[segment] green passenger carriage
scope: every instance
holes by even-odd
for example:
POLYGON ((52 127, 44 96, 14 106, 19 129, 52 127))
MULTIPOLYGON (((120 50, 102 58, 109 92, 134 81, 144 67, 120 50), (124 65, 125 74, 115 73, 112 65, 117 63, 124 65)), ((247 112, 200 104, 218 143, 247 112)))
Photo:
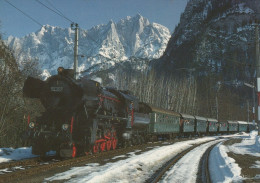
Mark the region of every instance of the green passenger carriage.
POLYGON ((228 121, 228 131, 232 133, 239 131, 238 130, 238 122, 236 121, 228 121))
POLYGON ((217 133, 219 124, 217 119, 209 118, 207 118, 208 124, 208 130, 209 134, 216 134, 217 133))
POLYGON ((173 137, 171 136, 176 136, 180 131, 180 114, 169 110, 163 110, 159 108, 150 106, 150 107, 152 111, 150 114, 150 123, 148 129, 149 127, 149 133, 154 134, 160 135, 161 134, 167 135, 173 137))
POLYGON ((181 113, 181 121, 180 132, 184 134, 185 135, 194 135, 195 129, 195 117, 191 115, 181 113))
POLYGON ((249 132, 253 130, 255 130, 255 126, 253 122, 248 122, 248 128, 247 132, 249 132))
POLYGON ((245 133, 248 129, 248 123, 245 121, 238 121, 239 127, 238 131, 240 132, 244 131, 245 133))
POLYGON ((196 123, 195 128, 196 134, 200 136, 201 134, 205 134, 207 130, 207 118, 198 116, 195 116, 196 121, 195 125, 196 123))
POLYGON ((219 121, 219 133, 223 134, 228 132, 228 122, 226 121, 219 121))

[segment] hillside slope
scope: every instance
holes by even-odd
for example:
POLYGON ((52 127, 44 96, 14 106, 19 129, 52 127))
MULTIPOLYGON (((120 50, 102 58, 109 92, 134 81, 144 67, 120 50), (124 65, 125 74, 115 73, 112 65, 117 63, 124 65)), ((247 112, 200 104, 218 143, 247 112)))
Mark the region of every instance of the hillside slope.
POLYGON ((167 69, 171 72, 175 69, 185 68, 190 69, 192 68, 198 75, 207 75, 211 73, 219 74, 226 80, 245 80, 251 78, 254 74, 255 52, 255 20, 260 20, 260 0, 250 0, 246 1, 242 0, 190 0, 184 12, 181 16, 180 23, 176 28, 168 44, 165 52, 159 63, 161 67, 167 69))

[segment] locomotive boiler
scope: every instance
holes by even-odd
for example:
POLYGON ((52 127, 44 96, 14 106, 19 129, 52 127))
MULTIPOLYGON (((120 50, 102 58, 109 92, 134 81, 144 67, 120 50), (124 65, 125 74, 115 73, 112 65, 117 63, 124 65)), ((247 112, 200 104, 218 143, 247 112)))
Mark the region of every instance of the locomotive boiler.
POLYGON ((34 98, 39 98, 45 109, 44 113, 34 121, 29 121, 29 125, 30 129, 28 135, 32 143, 32 153, 38 155, 43 155, 50 150, 54 150, 62 157, 73 157, 85 153, 95 153, 101 151, 108 151, 114 149, 119 145, 124 145, 130 142, 142 143, 147 132, 147 125, 151 122, 147 110, 147 106, 141 102, 128 91, 123 91, 112 88, 102 88, 98 82, 91 80, 86 77, 76 80, 73 77, 73 71, 69 69, 65 69, 61 67, 58 70, 58 74, 50 77, 45 81, 40 80, 32 77, 28 77, 24 84, 23 92, 25 97, 34 98))

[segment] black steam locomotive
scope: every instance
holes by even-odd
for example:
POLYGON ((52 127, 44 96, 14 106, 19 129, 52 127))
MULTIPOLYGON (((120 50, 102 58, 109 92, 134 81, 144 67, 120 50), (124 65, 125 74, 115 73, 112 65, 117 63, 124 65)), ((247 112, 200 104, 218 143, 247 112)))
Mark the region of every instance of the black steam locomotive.
POLYGON ((117 90, 113 88, 102 88, 98 82, 83 77, 77 80, 74 79, 72 70, 59 67, 57 75, 52 76, 45 81, 30 77, 25 81, 23 91, 25 97, 34 98, 39 98, 46 110, 41 116, 34 121, 28 121, 30 129, 28 135, 32 142, 32 153, 38 155, 43 155, 50 150, 54 150, 59 153, 61 157, 74 157, 81 154, 90 152, 95 153, 101 151, 107 151, 115 149, 119 145, 125 145, 134 141, 139 143, 143 142, 147 132, 147 126, 150 122, 149 117, 149 107, 143 103, 139 103, 138 99, 126 91, 117 90))

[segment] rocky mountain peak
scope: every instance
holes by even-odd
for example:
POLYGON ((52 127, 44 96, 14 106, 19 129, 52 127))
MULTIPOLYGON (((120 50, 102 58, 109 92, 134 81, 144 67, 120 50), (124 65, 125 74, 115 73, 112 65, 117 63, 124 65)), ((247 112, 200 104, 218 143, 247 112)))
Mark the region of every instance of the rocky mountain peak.
MULTIPOLYGON (((159 58, 163 54, 170 36, 170 31, 165 27, 159 24, 151 23, 139 14, 135 16, 123 19, 116 23, 111 20, 105 25, 98 25, 88 30, 80 29, 79 34, 79 54, 85 57, 79 57, 79 70, 83 71, 90 68, 91 72, 112 67, 117 63, 124 62, 133 57, 149 59, 159 58)), ((62 66, 66 68, 73 68, 73 61, 74 31, 69 28, 62 28, 49 25, 45 25, 39 30, 24 37, 20 38, 9 37, 6 43, 14 52, 14 54, 18 60, 21 68, 25 60, 33 60, 39 64, 39 68, 47 75, 56 73, 57 67, 62 66)))

